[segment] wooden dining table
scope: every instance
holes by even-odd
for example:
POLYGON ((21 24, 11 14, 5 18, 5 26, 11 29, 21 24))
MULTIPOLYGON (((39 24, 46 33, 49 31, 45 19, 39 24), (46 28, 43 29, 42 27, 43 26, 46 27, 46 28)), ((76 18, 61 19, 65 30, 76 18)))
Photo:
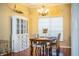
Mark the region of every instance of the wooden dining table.
MULTIPOLYGON (((31 55, 33 55, 33 48, 32 43, 35 42, 47 42, 45 43, 49 42, 50 44, 50 51, 52 52, 52 41, 54 41, 48 38, 30 38, 30 43, 31 51, 31 55)), ((50 54, 52 57, 52 53, 50 54)))

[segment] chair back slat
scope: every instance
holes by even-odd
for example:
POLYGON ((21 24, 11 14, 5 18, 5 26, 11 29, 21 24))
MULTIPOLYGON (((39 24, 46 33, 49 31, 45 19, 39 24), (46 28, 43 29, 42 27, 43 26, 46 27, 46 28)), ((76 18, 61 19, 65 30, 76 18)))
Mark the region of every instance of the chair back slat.
POLYGON ((57 49, 60 45, 60 39, 61 33, 59 33, 58 36, 56 43, 57 49))

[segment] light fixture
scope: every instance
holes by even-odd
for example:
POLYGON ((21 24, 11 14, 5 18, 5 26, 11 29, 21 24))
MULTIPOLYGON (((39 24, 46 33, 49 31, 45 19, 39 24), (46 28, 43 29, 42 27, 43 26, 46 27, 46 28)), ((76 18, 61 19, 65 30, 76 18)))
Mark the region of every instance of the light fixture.
POLYGON ((8 7, 8 8, 17 13, 22 14, 24 13, 20 10, 17 10, 16 8, 16 4, 14 4, 14 8, 12 8, 8 7))
POLYGON ((43 16, 46 16, 47 15, 49 10, 43 5, 42 8, 38 9, 38 13, 43 16))

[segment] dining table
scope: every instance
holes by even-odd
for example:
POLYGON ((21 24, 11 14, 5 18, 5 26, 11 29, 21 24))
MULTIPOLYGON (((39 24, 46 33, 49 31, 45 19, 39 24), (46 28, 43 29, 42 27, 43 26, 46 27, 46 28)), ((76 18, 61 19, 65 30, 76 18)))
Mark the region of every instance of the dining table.
MULTIPOLYGON (((30 38, 30 42, 31 52, 31 57, 33 54, 33 44, 31 43, 36 42, 45 42, 45 43, 49 42, 50 44, 49 43, 50 47, 50 52, 52 52, 52 41, 56 40, 56 38, 53 38, 53 40, 50 38, 30 38)), ((52 53, 48 54, 51 56, 52 56, 52 53)), ((43 54, 44 54, 44 53, 43 52, 43 54)))

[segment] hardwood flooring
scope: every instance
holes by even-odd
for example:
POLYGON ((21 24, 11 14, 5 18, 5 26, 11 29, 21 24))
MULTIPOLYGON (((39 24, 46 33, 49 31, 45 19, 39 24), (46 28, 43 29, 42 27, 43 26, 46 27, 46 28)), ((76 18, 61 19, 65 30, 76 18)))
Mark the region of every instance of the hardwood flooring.
MULTIPOLYGON (((30 53, 30 48, 27 49, 17 53, 11 53, 4 56, 31 56, 30 53)), ((71 56, 71 48, 61 47, 60 50, 60 52, 64 53, 63 54, 63 56, 71 56)), ((35 54, 34 55, 35 57, 35 54)))

